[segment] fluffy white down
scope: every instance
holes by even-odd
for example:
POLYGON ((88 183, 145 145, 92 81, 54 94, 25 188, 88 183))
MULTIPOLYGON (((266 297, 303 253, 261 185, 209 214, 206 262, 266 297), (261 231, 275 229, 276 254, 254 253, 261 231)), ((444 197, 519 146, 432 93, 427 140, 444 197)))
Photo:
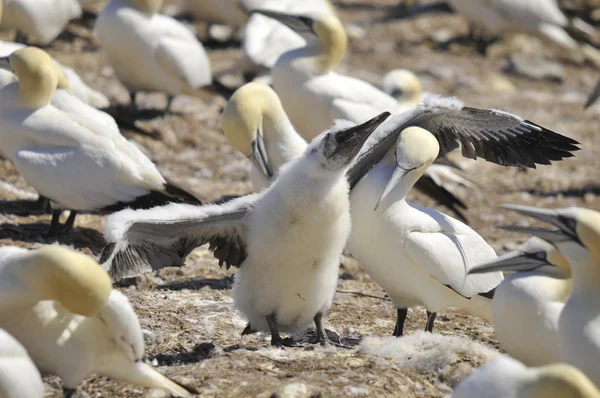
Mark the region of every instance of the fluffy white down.
POLYGON ((437 94, 428 94, 423 97, 422 106, 434 111, 439 108, 444 109, 448 109, 461 110, 464 106, 464 102, 459 99, 455 97, 448 97, 437 94))
POLYGON ((205 49, 190 30, 173 18, 158 13, 148 17, 120 0, 112 0, 98 16, 95 29, 95 34, 118 78, 129 91, 160 91, 172 94, 197 94, 200 88, 211 83, 212 78, 209 60, 205 49))
POLYGON ((0 396, 4 398, 43 398, 44 388, 40 373, 33 363, 24 347, 12 336, 4 330, 0 328, 0 396))
POLYGON ((359 348, 360 353, 379 356, 392 359, 401 365, 408 367, 422 374, 433 375, 451 386, 469 374, 475 367, 500 354, 495 349, 464 336, 451 336, 421 331, 417 331, 413 334, 401 337, 369 337, 364 339, 359 348), (468 362, 463 359, 468 358, 468 362))

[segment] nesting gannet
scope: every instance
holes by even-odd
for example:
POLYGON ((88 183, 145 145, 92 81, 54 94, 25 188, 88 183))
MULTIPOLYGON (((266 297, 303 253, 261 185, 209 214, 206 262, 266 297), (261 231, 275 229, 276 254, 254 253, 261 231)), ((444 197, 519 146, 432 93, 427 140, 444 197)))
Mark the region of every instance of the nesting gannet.
POLYGON ((499 356, 489 361, 457 385, 452 394, 451 398, 533 398, 537 397, 552 398, 600 398, 600 392, 594 384, 578 369, 563 363, 557 363, 537 368, 528 368, 518 361, 507 356, 499 356))
POLYGON ((42 398, 44 394, 44 385, 40 373, 32 361, 24 347, 12 336, 1 328, 0 331, 0 397, 5 398, 42 398))
POLYGON ((186 390, 158 373, 142 361, 144 346, 141 327, 133 309, 125 296, 112 288, 110 279, 94 259, 87 256, 59 246, 47 246, 41 249, 32 251, 15 247, 0 247, 0 326, 17 338, 21 342, 40 371, 59 376, 63 381, 63 388, 67 397, 71 396, 80 382, 92 373, 96 373, 135 384, 165 389, 176 396, 189 396, 186 390))
POLYGON ((17 37, 23 39, 33 39, 41 44, 47 44, 53 41, 65 28, 70 20, 75 19, 80 17, 82 12, 81 8, 77 0, 12 0, 8 1, 4 1, 4 14, 1 20, 0 29, 16 29, 18 33, 17 37))
POLYGON ((186 256, 196 247, 210 242, 216 258, 228 265, 240 266, 235 278, 233 293, 235 305, 247 318, 250 324, 247 330, 271 332, 271 345, 278 346, 283 344, 279 331, 293 331, 305 329, 314 319, 320 342, 327 342, 321 318, 331 306, 337 282, 339 259, 350 231, 348 184, 345 178, 346 171, 369 135, 388 117, 390 113, 384 113, 360 125, 351 127, 337 126, 323 133, 309 144, 301 157, 283 166, 277 178, 267 190, 233 200, 222 205, 191 206, 187 205, 171 205, 143 211, 124 210, 107 218, 105 234, 108 244, 100 260, 116 279, 167 266, 182 265, 186 256))
POLYGON ((255 192, 268 187, 272 178, 284 164, 299 157, 305 150, 307 143, 297 134, 287 116, 276 93, 269 86, 259 83, 248 83, 237 90, 230 99, 221 117, 221 123, 224 134, 230 143, 239 151, 251 160, 253 167, 251 173, 251 178, 255 192))
POLYGON ((485 264, 478 265, 470 270, 469 274, 503 271, 518 271, 507 276, 496 289, 492 306, 492 320, 497 338, 506 352, 529 366, 539 366, 561 361, 558 327, 560 314, 571 292, 570 268, 568 262, 553 245, 541 239, 533 237, 516 250, 485 264))
POLYGON ((167 93, 168 101, 166 112, 168 112, 174 95, 179 94, 200 95, 202 87, 211 85, 212 79, 210 63, 205 49, 190 30, 173 18, 158 13, 163 0, 112 0, 99 15, 95 27, 95 34, 119 80, 130 91, 132 107, 135 107, 135 99, 137 91, 161 91, 167 93))
MULTIPOLYGON (((110 105, 108 98, 102 93, 89 87, 73 69, 62 64, 55 59, 53 60, 64 74, 68 82, 72 94, 84 102, 96 108, 104 108, 110 105)), ((14 42, 4 41, 0 41, 0 57, 7 57, 13 52, 25 47, 23 44, 14 42)), ((0 88, 5 85, 4 80, 0 79, 0 88)), ((10 73, 8 72, 0 71, 4 73, 10 73)))
POLYGON ((600 369, 597 365, 600 357, 600 220, 600 212, 581 208, 570 208, 551 210, 525 206, 511 205, 506 207, 551 224, 558 228, 558 231, 551 231, 539 228, 527 227, 510 227, 511 230, 529 233, 551 242, 556 246, 569 262, 572 274, 572 292, 560 315, 558 332, 561 351, 561 360, 582 370, 596 385, 600 385, 600 369))
POLYGON ((423 128, 411 127, 400 133, 395 153, 390 153, 368 173, 368 177, 356 185, 351 193, 353 230, 347 245, 348 249, 370 276, 385 289, 397 310, 397 322, 394 335, 399 336, 403 334, 403 326, 408 306, 424 305, 428 312, 427 330, 431 332, 436 313, 446 307, 459 307, 491 320, 491 292, 503 279, 501 272, 467 277, 467 272, 472 266, 497 257, 495 252, 480 235, 461 222, 435 210, 410 204, 406 200, 406 196, 415 183, 438 156, 440 147, 435 137, 423 128))
MULTIPOLYGON (((1 150, 4 156, 11 160, 23 178, 42 195, 52 200, 58 206, 54 212, 49 235, 55 234, 58 230, 61 209, 72 210, 66 225, 67 230, 72 227, 77 210, 94 210, 113 211, 126 206, 146 207, 170 201, 198 201, 190 195, 166 182, 155 166, 136 145, 128 141, 117 132, 110 132, 102 122, 71 111, 63 111, 51 104, 59 80, 56 67, 46 53, 36 48, 29 47, 12 53, 7 62, 20 79, 0 89, 0 134, 3 144, 1 150)), ((3 59, 0 64, 5 65, 7 60, 3 59)), ((71 102, 77 98, 71 97, 71 102)))
POLYGON ((406 104, 410 106, 416 106, 421 102, 423 94, 422 85, 418 77, 411 71, 404 69, 394 69, 387 73, 383 78, 381 82, 381 89, 386 93, 394 98, 402 104, 406 104))

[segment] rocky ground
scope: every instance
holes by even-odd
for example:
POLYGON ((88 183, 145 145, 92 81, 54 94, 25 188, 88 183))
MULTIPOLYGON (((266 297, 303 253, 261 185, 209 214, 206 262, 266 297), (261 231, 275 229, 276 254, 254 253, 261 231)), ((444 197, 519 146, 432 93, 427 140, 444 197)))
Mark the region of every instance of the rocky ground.
MULTIPOLYGON (((576 158, 534 170, 506 169, 483 162, 464 161, 464 176, 479 185, 477 189, 456 188, 456 193, 469 204, 469 223, 500 252, 514 248, 526 238, 497 229, 499 225, 528 222, 498 207, 505 202, 551 207, 582 206, 600 210, 600 134, 600 105, 583 112, 585 97, 599 75, 595 68, 533 39, 520 37, 494 46, 485 58, 466 44, 439 45, 448 38, 461 38, 468 32, 464 19, 454 15, 437 15, 408 19, 387 18, 394 10, 398 0, 334 0, 350 34, 349 52, 339 70, 377 84, 384 73, 393 68, 408 68, 418 73, 427 91, 460 97, 468 106, 503 109, 518 114, 583 143, 576 158)), ((246 323, 234 310, 229 293, 233 272, 221 270, 205 247, 193 252, 183 269, 166 269, 122 290, 131 299, 145 331, 147 360, 167 375, 207 396, 270 396, 289 397, 320 396, 443 396, 459 379, 490 356, 474 350, 461 350, 431 367, 412 366, 410 359, 377 355, 365 349, 319 348, 271 350, 267 338, 251 336, 241 339, 240 333, 246 323)), ((162 94, 147 94, 140 96, 141 117, 136 130, 124 128, 123 133, 141 143, 166 177, 210 202, 223 196, 250 192, 249 162, 227 144, 219 128, 219 115, 226 101, 216 97, 206 100, 178 97, 174 104, 174 114, 165 120, 155 117, 166 101, 162 94)), ((373 283, 354 260, 346 259, 341 270, 337 296, 327 319, 329 328, 336 330, 350 344, 369 336, 387 336, 393 330, 395 313, 383 290, 373 283)), ((76 69, 87 83, 109 95, 113 107, 109 110, 123 118, 130 117, 126 107, 129 97, 103 59, 100 48, 92 36, 93 17, 73 23, 47 50, 63 63, 76 69)), ((35 198, 35 192, 21 179, 9 161, 0 159, 0 179, 17 186, 19 191, 0 185, 0 244, 33 247, 50 243, 24 225, 46 227, 50 216, 23 216, 23 200, 35 198)), ((493 348, 500 349, 490 324, 461 310, 449 309, 437 317, 435 332, 444 335, 464 335, 493 348)), ((103 216, 80 215, 72 235, 61 237, 58 242, 97 256, 102 248, 103 216)), ((161 397, 162 393, 93 375, 80 386, 80 395, 98 397, 161 397)), ((216 75, 234 65, 243 57, 237 48, 218 45, 209 50, 216 75)), ((410 311, 406 331, 410 334, 424 327, 425 311, 417 309, 410 311)), ((60 380, 47 377, 47 397, 60 396, 60 380)), ((225 75, 223 81, 234 86, 242 79, 225 75)), ((427 199, 415 193, 414 201, 427 205, 434 205, 427 199)), ((202 39, 206 37, 204 24, 193 25, 202 39)), ((177 6, 167 2, 165 12, 177 13, 177 6)), ((91 4, 89 11, 93 14, 104 2, 91 4)), ((12 40, 11 32, 1 37, 12 40)))

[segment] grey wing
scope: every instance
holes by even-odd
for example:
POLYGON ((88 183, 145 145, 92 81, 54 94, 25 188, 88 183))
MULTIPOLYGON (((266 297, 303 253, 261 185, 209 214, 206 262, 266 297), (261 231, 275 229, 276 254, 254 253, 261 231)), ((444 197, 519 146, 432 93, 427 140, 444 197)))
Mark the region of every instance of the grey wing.
POLYGON ((257 195, 248 195, 220 205, 211 205, 199 206, 180 204, 171 204, 147 210, 125 210, 109 216, 106 222, 105 237, 108 243, 102 252, 100 263, 111 275, 114 281, 170 266, 183 266, 186 258, 195 248, 208 243, 210 249, 221 265, 239 267, 247 257, 246 240, 248 229, 248 218, 257 195))
POLYGON ((420 104, 415 110, 390 118, 383 124, 382 132, 376 136, 377 140, 362 152, 346 175, 352 188, 395 144, 400 133, 409 126, 421 127, 431 132, 437 139, 440 145, 439 158, 454 150, 461 147, 463 157, 474 159, 481 157, 488 161, 505 166, 521 166, 535 168, 537 164, 549 164, 553 161, 573 156, 572 152, 579 150, 577 141, 557 133, 510 113, 494 110, 487 110, 465 107, 447 99, 444 106, 437 102, 420 104))

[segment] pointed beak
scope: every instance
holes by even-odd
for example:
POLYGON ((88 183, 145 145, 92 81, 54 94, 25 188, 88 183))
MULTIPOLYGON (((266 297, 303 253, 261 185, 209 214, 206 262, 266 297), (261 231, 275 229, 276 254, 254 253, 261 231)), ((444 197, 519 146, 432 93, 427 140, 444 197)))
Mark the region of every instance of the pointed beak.
POLYGON ((596 84, 589 96, 584 107, 584 109, 586 109, 593 105, 600 95, 600 79, 599 79, 596 84))
POLYGON ((396 164, 393 173, 384 189, 375 206, 374 212, 384 200, 403 179, 412 169, 406 170, 402 168, 396 164))
POLYGON ((251 12, 261 14, 276 20, 281 23, 285 25, 296 32, 300 34, 308 33, 316 35, 313 26, 314 20, 311 18, 306 16, 294 15, 287 14, 268 10, 255 9, 251 12))
POLYGON ((8 55, 7 57, 0 57, 0 69, 2 69, 6 70, 10 72, 13 72, 12 65, 11 67, 10 63, 8 55))
POLYGON ((269 179, 273 176, 273 172, 269 165, 269 161, 264 142, 264 138, 262 133, 262 129, 259 125, 255 140, 251 144, 251 150, 252 150, 250 159, 256 167, 260 169, 263 173, 269 179))
POLYGON ((544 265, 552 265, 544 259, 546 258, 546 253, 542 251, 533 253, 525 253, 517 250, 496 258, 495 260, 474 267, 468 271, 468 274, 477 274, 494 272, 499 271, 513 271, 517 272, 522 271, 530 271, 538 268, 544 265))
POLYGON ((339 159, 340 163, 347 164, 352 161, 368 138, 377 128, 382 123, 390 116, 390 112, 384 112, 379 115, 362 124, 338 131, 332 134, 330 140, 333 140, 333 145, 329 151, 324 151, 324 156, 329 159, 339 159))
POLYGON ((518 205, 504 205, 503 207, 531 217, 558 227, 559 231, 555 231, 532 227, 522 227, 518 226, 504 227, 503 228, 511 231, 523 233, 528 233, 550 242, 557 242, 569 240, 580 241, 573 226, 568 224, 569 219, 557 213, 557 211, 552 209, 543 209, 534 207, 518 205))

